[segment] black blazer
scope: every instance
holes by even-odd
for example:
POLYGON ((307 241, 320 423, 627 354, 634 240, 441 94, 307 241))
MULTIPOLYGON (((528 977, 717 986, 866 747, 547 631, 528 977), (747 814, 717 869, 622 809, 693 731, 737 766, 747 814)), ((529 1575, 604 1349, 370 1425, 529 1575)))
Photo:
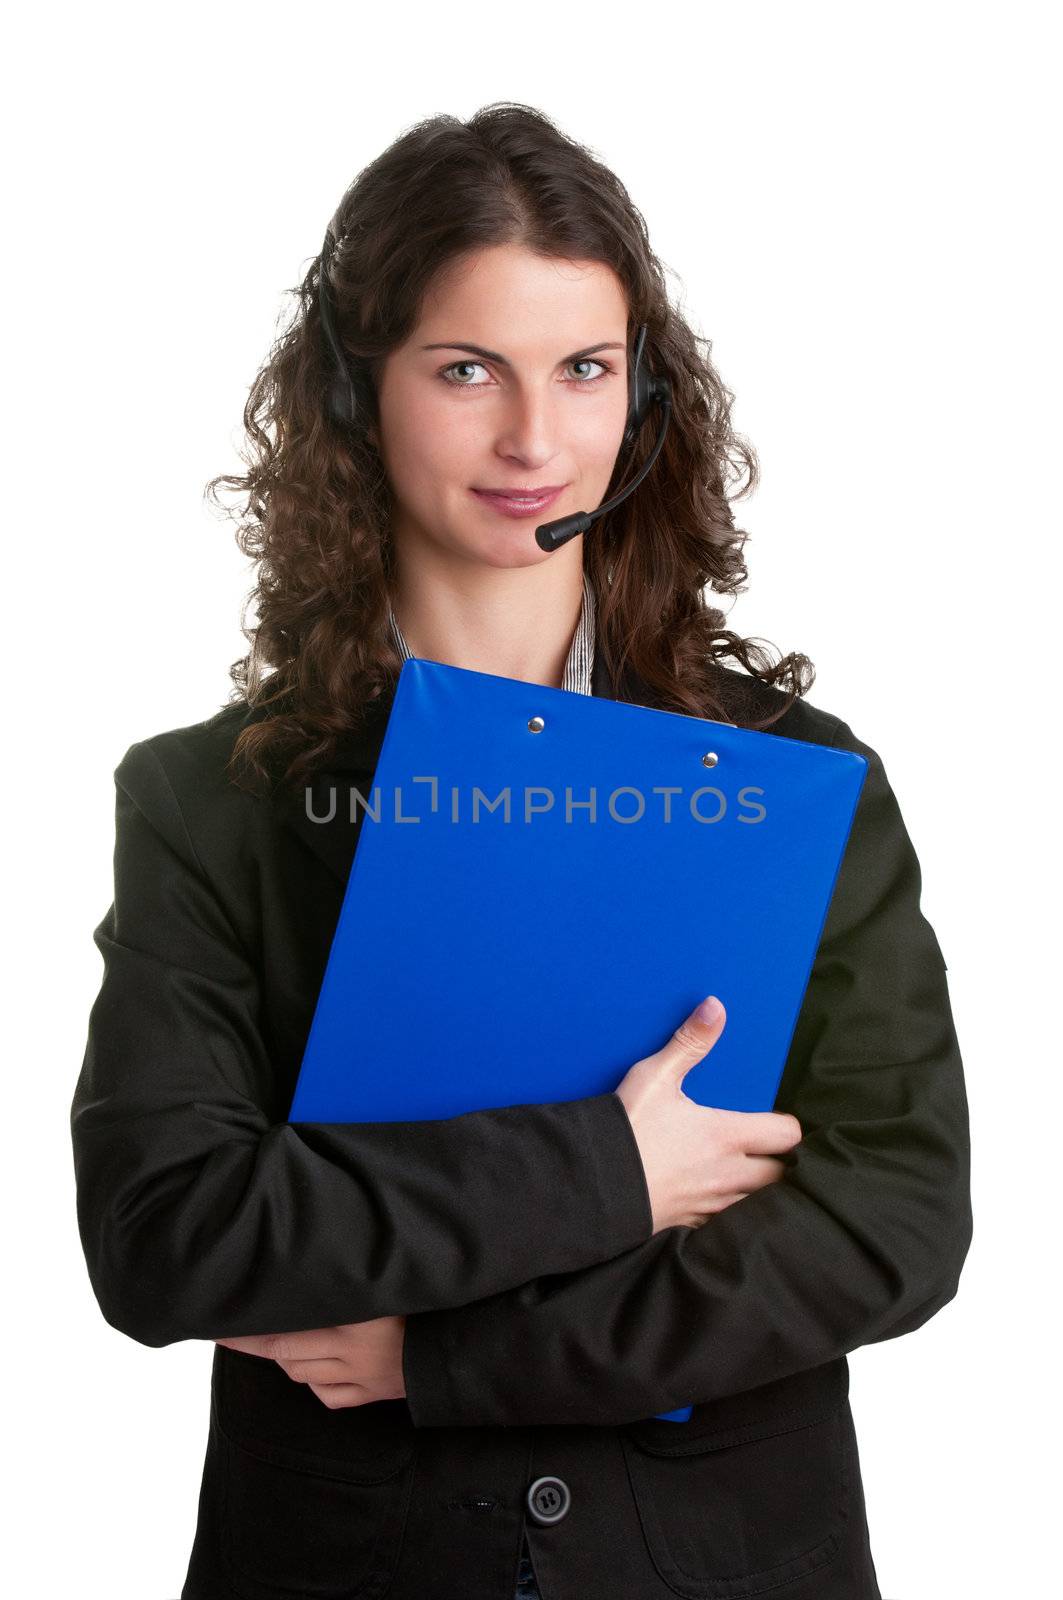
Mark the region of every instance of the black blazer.
MULTIPOLYGON (((919 907, 920 869, 880 758, 838 718, 799 700, 772 732, 863 753, 870 764, 776 1103, 800 1118, 804 1137, 782 1179, 693 1228, 675 1227, 655 1235, 638 1147, 618 1096, 492 1109, 432 1122, 292 1125, 285 1121, 356 842, 346 786, 370 793, 387 707, 314 779, 314 815, 327 815, 329 786, 342 786, 331 824, 235 788, 222 770, 248 709, 229 705, 208 720, 133 743, 116 768, 115 900, 94 933, 105 967, 71 1111, 79 1226, 92 1287, 108 1323, 145 1345, 312 1328, 405 1313, 405 1398, 334 1411, 270 1360, 215 1347, 199 1520, 181 1600, 512 1600, 525 1529, 544 1600, 726 1600, 777 1593, 789 1600, 871 1600, 880 1595, 869 1547, 845 1353, 917 1329, 954 1296, 971 1236, 967 1102, 941 950, 919 907), (659 1421, 654 1414, 697 1400, 688 1423, 659 1421)), ((741 724, 781 695, 738 672, 718 669, 728 718, 741 724)), ((593 693, 653 705, 650 690, 631 676, 617 690, 598 659, 593 693)), ((395 1018, 431 1037, 431 1016, 395 1018)))

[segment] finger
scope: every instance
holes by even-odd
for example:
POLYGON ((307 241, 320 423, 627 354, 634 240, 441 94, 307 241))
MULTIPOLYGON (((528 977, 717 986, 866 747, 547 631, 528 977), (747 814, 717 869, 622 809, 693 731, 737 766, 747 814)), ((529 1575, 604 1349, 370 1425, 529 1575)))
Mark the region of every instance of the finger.
POLYGON ((747 1156, 743 1160, 741 1183, 747 1189, 759 1188, 780 1181, 786 1169, 782 1160, 769 1156, 747 1156))
POLYGON ((319 1385, 351 1383, 351 1368, 346 1362, 338 1358, 321 1358, 312 1360, 282 1360, 277 1363, 293 1381, 319 1385))
POLYGON ((769 1154, 789 1151, 802 1141, 802 1128, 797 1118, 788 1113, 764 1112, 717 1112, 734 1120, 735 1137, 740 1149, 751 1154, 769 1154))
POLYGON ((678 1087, 695 1064, 704 1058, 718 1038, 726 1022, 726 1010, 716 996, 709 996, 680 1023, 664 1046, 645 1060, 653 1063, 656 1070, 668 1075, 678 1087))
POLYGON ((248 1354, 261 1356, 265 1354, 262 1348, 264 1336, 231 1336, 233 1337, 215 1339, 214 1342, 227 1348, 248 1354))
POLYGON ((229 1348, 264 1357, 276 1361, 319 1358, 335 1354, 337 1339, 336 1329, 321 1329, 228 1338, 214 1341, 229 1348))
POLYGON ((342 1383, 323 1385, 313 1383, 309 1385, 312 1392, 330 1409, 359 1406, 367 1401, 367 1392, 363 1386, 350 1383, 342 1383))
POLYGON ((713 1218, 737 1202, 748 1197, 748 1191, 737 1189, 724 1194, 718 1195, 713 1201, 711 1210, 705 1213, 698 1213, 691 1216, 682 1225, 691 1228, 700 1228, 711 1222, 713 1218))

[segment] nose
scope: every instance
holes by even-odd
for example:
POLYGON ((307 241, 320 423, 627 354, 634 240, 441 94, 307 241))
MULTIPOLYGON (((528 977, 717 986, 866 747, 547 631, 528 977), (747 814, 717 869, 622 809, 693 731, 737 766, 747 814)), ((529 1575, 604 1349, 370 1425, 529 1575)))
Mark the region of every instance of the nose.
POLYGON ((500 423, 496 447, 500 454, 519 460, 533 468, 541 468, 556 455, 559 441, 560 413, 550 389, 530 388, 514 394, 508 403, 504 417, 500 423))

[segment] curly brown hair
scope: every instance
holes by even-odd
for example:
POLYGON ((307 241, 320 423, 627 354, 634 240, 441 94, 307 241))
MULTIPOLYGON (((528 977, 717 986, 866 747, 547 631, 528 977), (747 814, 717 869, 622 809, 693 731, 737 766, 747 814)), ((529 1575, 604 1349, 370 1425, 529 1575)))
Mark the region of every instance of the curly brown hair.
MULTIPOLYGON (((730 502, 750 493, 760 476, 755 452, 730 426, 733 399, 710 361, 711 341, 696 335, 669 299, 662 265, 651 249, 645 222, 619 178, 533 106, 503 102, 483 107, 467 121, 441 114, 410 126, 349 185, 329 226, 336 243, 326 259, 338 328, 355 388, 358 415, 352 428, 338 428, 328 417, 324 399, 333 371, 318 304, 320 255, 293 293, 299 302, 252 385, 244 411, 247 475, 215 477, 204 491, 216 504, 220 484, 242 493, 238 547, 256 562, 256 626, 242 628, 251 650, 229 668, 233 700, 254 710, 236 739, 229 768, 233 781, 254 789, 273 774, 295 789, 332 756, 336 740, 393 689, 402 662, 388 628, 391 490, 369 430, 377 420, 376 385, 384 360, 416 327, 424 295, 443 266, 467 251, 514 242, 546 257, 604 262, 615 271, 627 298, 629 341, 645 322, 649 365, 671 381, 673 420, 646 485, 595 524, 582 557, 597 603, 597 645, 615 682, 629 668, 651 688, 661 709, 728 720, 715 662, 733 658, 753 677, 785 691, 772 711, 745 726, 768 727, 810 688, 816 674, 807 656, 791 653, 774 665, 757 643, 724 628, 724 613, 705 604, 705 588, 733 596, 746 587, 745 532, 735 527, 730 502)), ((638 471, 657 431, 647 427, 628 456, 621 452, 606 497, 616 492, 625 467, 638 471)))

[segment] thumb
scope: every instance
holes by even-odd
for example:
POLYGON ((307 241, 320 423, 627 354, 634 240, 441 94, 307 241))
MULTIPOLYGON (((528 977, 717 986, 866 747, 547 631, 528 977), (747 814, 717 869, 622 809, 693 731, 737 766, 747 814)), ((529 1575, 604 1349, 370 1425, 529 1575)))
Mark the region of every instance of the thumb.
POLYGON ((678 1087, 692 1067, 703 1058, 719 1038, 726 1021, 726 1011, 717 997, 710 995, 681 1023, 665 1046, 656 1054, 655 1061, 673 1077, 675 1083, 678 1087))

